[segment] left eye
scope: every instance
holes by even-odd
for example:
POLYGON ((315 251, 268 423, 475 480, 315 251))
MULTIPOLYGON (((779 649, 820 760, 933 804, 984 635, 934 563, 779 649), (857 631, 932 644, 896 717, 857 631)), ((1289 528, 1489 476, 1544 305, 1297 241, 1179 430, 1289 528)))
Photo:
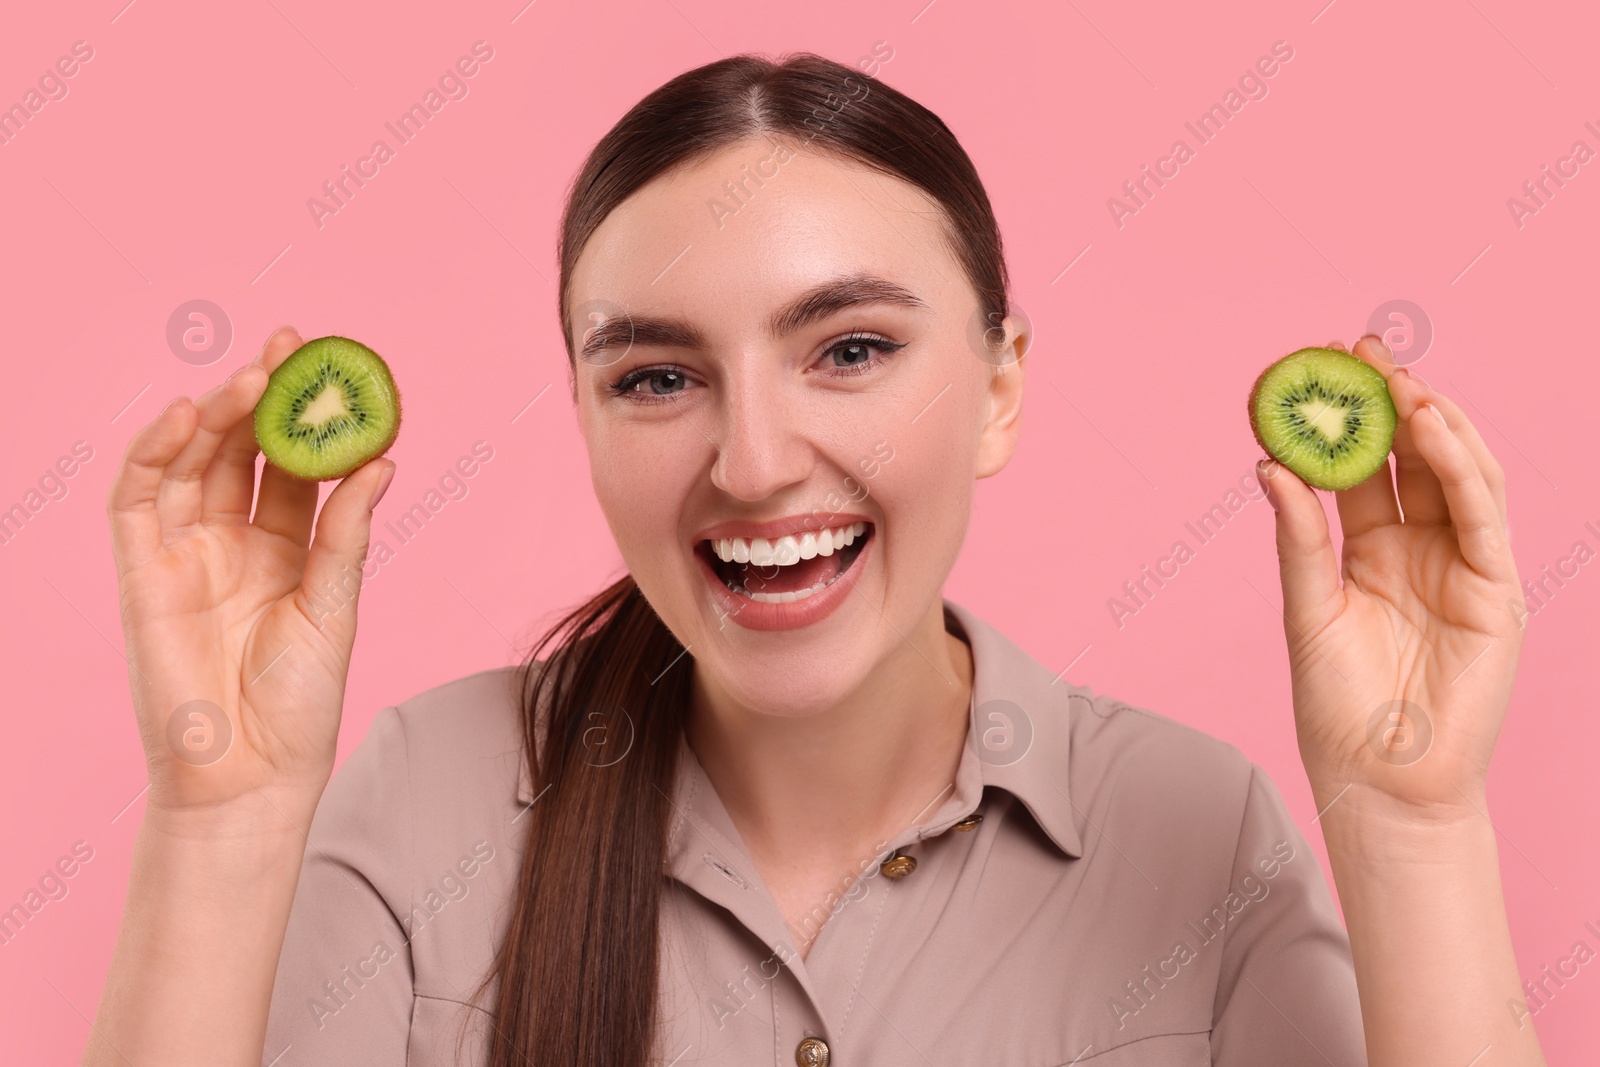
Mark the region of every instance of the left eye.
POLYGON ((837 366, 852 366, 867 362, 871 359, 872 346, 865 342, 858 341, 839 345, 829 351, 835 358, 837 366))
POLYGON ((836 343, 827 350, 824 356, 831 361, 831 368, 838 371, 863 371, 904 346, 877 336, 858 336, 846 338, 836 343), (874 359, 874 352, 879 353, 874 359))
POLYGON ((658 395, 668 395, 681 391, 686 380, 681 372, 671 369, 661 369, 653 372, 632 384, 632 388, 636 390, 642 385, 648 386, 648 392, 658 395))

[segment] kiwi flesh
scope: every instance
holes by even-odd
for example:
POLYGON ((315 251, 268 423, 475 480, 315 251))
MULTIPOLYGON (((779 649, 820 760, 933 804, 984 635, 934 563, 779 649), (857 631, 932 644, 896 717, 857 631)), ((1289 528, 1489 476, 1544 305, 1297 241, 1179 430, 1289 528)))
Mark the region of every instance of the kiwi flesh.
POLYGON ((343 477, 387 451, 397 437, 400 421, 400 397, 388 366, 376 352, 361 343, 339 336, 325 336, 305 342, 271 373, 267 386, 254 411, 255 436, 265 458, 287 473, 306 480, 319 481, 343 477))
POLYGON ((1383 374, 1360 358, 1340 350, 1314 347, 1299 349, 1267 367, 1252 384, 1248 405, 1252 431, 1262 448, 1312 487, 1329 490, 1343 490, 1361 483, 1386 463, 1397 423, 1397 414, 1383 374))

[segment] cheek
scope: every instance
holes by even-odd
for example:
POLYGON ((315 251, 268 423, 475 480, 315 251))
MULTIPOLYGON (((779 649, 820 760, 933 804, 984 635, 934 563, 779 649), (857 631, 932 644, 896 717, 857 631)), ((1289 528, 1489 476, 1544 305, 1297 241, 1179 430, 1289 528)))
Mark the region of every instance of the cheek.
POLYGON ((685 426, 660 424, 612 423, 592 419, 586 432, 592 483, 598 501, 628 566, 636 572, 651 569, 653 560, 662 559, 676 544, 679 520, 702 465, 694 441, 683 439, 685 426))
POLYGON ((888 540, 898 558, 925 561, 930 565, 941 559, 953 559, 964 536, 970 512, 974 480, 975 447, 974 414, 958 397, 954 387, 913 423, 905 419, 881 432, 884 454, 892 447, 892 458, 880 464, 876 476, 859 478, 886 517, 888 540))

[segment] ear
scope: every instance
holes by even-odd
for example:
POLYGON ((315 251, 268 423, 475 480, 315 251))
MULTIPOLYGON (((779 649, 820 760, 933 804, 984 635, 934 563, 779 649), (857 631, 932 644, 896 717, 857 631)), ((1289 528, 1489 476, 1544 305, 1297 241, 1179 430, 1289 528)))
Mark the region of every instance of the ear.
POLYGON ((1009 362, 985 365, 987 415, 980 434, 976 476, 982 479, 1002 470, 1013 454, 1019 437, 1026 357, 1031 341, 1027 320, 1016 314, 1006 316, 1003 325, 1006 331, 1006 343, 1000 350, 1009 362))

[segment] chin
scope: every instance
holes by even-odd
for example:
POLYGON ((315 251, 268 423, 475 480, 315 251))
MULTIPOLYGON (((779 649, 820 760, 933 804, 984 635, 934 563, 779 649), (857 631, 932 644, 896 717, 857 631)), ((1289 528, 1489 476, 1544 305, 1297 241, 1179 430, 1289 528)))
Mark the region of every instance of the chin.
POLYGON ((798 655, 793 650, 775 649, 768 655, 747 656, 720 646, 703 658, 696 658, 695 667, 702 685, 711 683, 736 704, 758 713, 781 718, 803 718, 835 708, 867 681, 873 667, 867 653, 868 643, 857 639, 851 652, 826 656, 821 665, 812 654, 798 655))

